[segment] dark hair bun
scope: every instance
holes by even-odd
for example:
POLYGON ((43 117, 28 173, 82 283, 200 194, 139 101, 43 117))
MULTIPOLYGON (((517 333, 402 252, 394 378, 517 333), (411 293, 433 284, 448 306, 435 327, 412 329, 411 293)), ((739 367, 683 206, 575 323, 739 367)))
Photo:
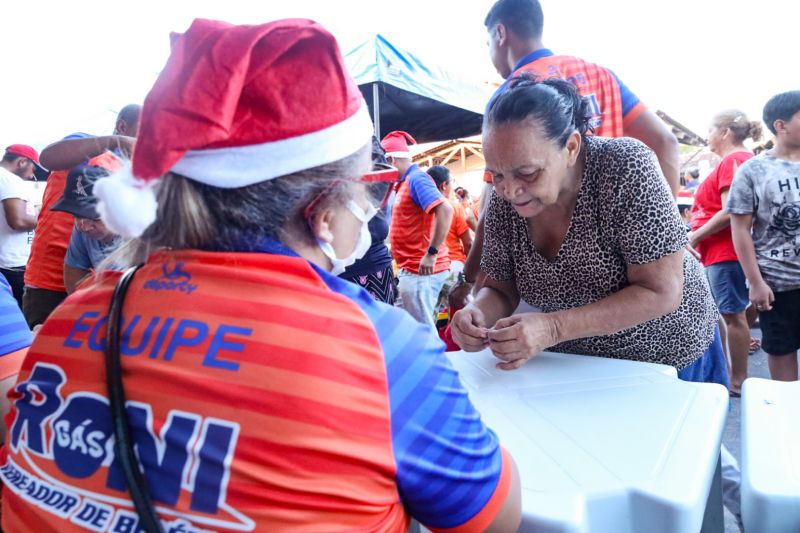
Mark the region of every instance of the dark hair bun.
POLYGON ((529 73, 523 73, 509 81, 509 87, 491 102, 485 121, 488 126, 512 122, 519 122, 531 118, 541 125, 548 138, 563 146, 568 138, 575 130, 583 136, 589 131, 593 132, 591 107, 587 99, 580 96, 577 89, 571 82, 558 78, 539 79, 529 73))

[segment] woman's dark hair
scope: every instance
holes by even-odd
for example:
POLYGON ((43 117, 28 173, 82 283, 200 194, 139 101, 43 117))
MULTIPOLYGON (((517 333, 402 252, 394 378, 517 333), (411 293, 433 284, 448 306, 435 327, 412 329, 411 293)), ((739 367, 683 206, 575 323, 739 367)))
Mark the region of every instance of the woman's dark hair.
POLYGON ((774 122, 777 120, 789 121, 796 113, 800 112, 800 90, 796 90, 783 93, 774 96, 768 101, 763 110, 763 120, 769 129, 773 134, 777 133, 774 127, 774 122))
POLYGON ((574 131, 578 131, 583 138, 589 131, 594 131, 590 123, 592 119, 591 109, 588 101, 580 96, 576 88, 571 82, 557 78, 538 80, 526 72, 512 79, 508 88, 490 103, 490 107, 484 119, 484 130, 496 125, 521 122, 529 118, 533 119, 541 128, 547 138, 553 141, 561 148, 565 146, 568 138, 574 131))
POLYGON ((437 188, 441 189, 441 187, 451 179, 449 169, 443 166, 436 165, 429 168, 427 172, 433 179, 436 184, 437 188))

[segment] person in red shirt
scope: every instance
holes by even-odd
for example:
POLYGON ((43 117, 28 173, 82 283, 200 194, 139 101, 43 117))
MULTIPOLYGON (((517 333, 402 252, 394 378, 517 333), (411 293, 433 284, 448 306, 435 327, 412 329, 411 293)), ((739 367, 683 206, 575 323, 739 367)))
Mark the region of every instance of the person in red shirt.
POLYGON ((386 152, 387 161, 398 170, 402 177, 393 208, 390 235, 391 252, 398 268, 398 290, 402 307, 419 322, 435 326, 435 315, 440 293, 449 274, 450 264, 449 254, 445 241, 453 215, 453 208, 437 188, 432 178, 412 162, 408 144, 416 141, 406 132, 397 131, 387 134, 380 143, 386 152))
POLYGON ((750 121, 743 112, 736 110, 727 110, 716 115, 709 130, 708 144, 711 151, 722 158, 720 162, 696 190, 692 209, 690 243, 698 252, 705 267, 712 293, 726 326, 728 349, 731 361, 731 376, 730 391, 735 397, 740 394, 742 382, 747 378, 748 355, 751 342, 750 331, 745 312, 749 302, 745 275, 735 252, 730 225, 731 215, 724 210, 733 178, 738 167, 754 156, 743 144, 746 139, 759 140, 763 129, 758 121, 750 121))
POLYGON ((472 239, 468 222, 467 212, 462 202, 453 194, 453 182, 449 170, 443 166, 436 165, 429 168, 427 172, 434 180, 439 190, 445 198, 447 198, 453 208, 453 217, 450 228, 446 238, 446 243, 451 263, 450 272, 452 278, 463 270, 464 262, 472 244, 472 239))
POLYGON ((24 278, 23 311, 29 326, 33 328, 43 323, 48 316, 67 296, 64 284, 64 261, 74 223, 74 217, 68 213, 51 211, 51 207, 63 194, 69 169, 87 161, 92 165, 114 170, 119 167, 118 154, 129 155, 137 132, 141 107, 137 104, 128 104, 118 114, 113 135, 96 137, 81 133, 73 134, 45 148, 41 155, 42 164, 51 170, 44 193, 42 208, 39 214, 37 230, 33 238, 30 257, 24 278))

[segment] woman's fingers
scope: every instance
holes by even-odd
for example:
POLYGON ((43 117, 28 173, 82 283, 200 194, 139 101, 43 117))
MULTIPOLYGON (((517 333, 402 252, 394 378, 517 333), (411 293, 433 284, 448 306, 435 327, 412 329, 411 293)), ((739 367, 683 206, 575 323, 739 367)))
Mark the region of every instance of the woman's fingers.
POLYGON ((496 368, 503 370, 514 370, 519 369, 528 360, 524 358, 520 358, 515 360, 510 361, 496 364, 496 368))
POLYGON ((478 313, 471 309, 462 309, 455 314, 453 320, 453 328, 454 339, 459 346, 466 351, 479 351, 485 349, 487 340, 486 334, 487 330, 484 326, 482 314, 478 313))

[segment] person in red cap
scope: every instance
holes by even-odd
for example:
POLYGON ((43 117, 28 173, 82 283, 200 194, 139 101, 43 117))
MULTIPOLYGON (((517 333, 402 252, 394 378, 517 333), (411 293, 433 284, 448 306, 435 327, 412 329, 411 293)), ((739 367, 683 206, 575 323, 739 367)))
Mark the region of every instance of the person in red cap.
POLYGON ((10 397, 9 434, 0 470, 3 483, 2 529, 8 531, 351 531, 406 532, 411 515, 434 531, 516 531, 520 520, 519 480, 512 459, 481 420, 433 333, 400 310, 372 298, 363 288, 335 276, 365 253, 370 244, 368 222, 376 209, 361 177, 370 170, 371 121, 361 94, 346 70, 334 37, 313 21, 294 19, 247 27, 197 19, 186 32, 173 38, 171 56, 145 102, 131 166, 94 183, 99 212, 110 229, 131 239, 108 259, 116 265, 136 265, 122 275, 107 271, 63 301, 39 331, 10 397))
POLYGON ((402 307, 418 321, 435 327, 436 307, 440 293, 449 274, 450 260, 445 240, 453 218, 453 209, 438 189, 433 179, 413 162, 407 145, 416 143, 407 132, 395 131, 386 135, 381 142, 389 163, 396 167, 402 176, 402 181, 397 193, 392 212, 392 222, 390 228, 391 251, 398 268, 398 291, 402 307))
POLYGON ((37 225, 36 214, 32 200, 31 192, 22 181, 34 179, 36 169, 42 169, 37 151, 28 145, 16 144, 7 147, 0 163, 0 201, 2 201, 4 217, 0 217, 0 271, 7 279, 20 308, 22 307, 25 268, 30 254, 33 231, 37 225))

